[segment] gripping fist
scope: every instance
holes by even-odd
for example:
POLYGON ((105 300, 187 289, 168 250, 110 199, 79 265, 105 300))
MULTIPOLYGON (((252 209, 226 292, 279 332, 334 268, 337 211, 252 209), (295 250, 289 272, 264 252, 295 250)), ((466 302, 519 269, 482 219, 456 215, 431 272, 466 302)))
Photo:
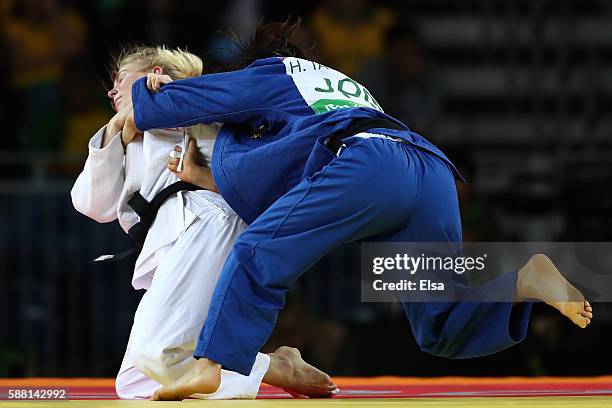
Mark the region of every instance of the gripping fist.
POLYGON ((125 148, 135 137, 143 133, 136 127, 134 119, 134 114, 132 106, 128 106, 125 113, 125 117, 122 130, 122 142, 125 148))
POLYGON ((159 92, 161 86, 169 83, 174 82, 170 76, 166 75, 151 73, 147 73, 147 88, 151 91, 159 92))
POLYGON ((180 159, 176 156, 180 156, 182 150, 179 146, 175 146, 168 159, 168 169, 183 181, 196 185, 204 189, 215 192, 218 192, 217 187, 214 181, 211 170, 207 167, 200 165, 198 158, 199 153, 195 139, 190 138, 187 149, 184 153, 183 160, 183 166, 182 171, 178 171, 178 166, 180 159))

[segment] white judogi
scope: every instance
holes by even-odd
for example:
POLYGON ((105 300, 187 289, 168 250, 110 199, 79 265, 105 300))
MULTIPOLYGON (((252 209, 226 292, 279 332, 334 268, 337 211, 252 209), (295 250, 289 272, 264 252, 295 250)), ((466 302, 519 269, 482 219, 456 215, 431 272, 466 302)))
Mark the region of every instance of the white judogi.
MULTIPOLYGON (((161 384, 166 385, 181 377, 196 362, 192 357, 198 335, 206 317, 210 300, 221 270, 236 238, 247 226, 217 193, 202 190, 192 192, 181 192, 171 197, 161 206, 156 218, 148 233, 135 267, 132 283, 135 289, 148 289, 138 306, 124 359, 116 380, 116 389, 120 398, 129 399, 149 398, 161 384)), ((177 129, 155 130, 146 132, 128 145, 125 154, 119 133, 104 148, 100 148, 106 127, 97 132, 89 142, 89 157, 71 192, 73 204, 78 211, 99 222, 110 222, 117 219, 126 232, 140 220, 126 203, 136 190, 149 202, 164 187, 180 180, 166 168, 169 152, 178 144, 183 144, 183 132, 177 129)), ((210 399, 254 398, 269 365, 269 356, 259 353, 254 368, 248 377, 222 369, 221 387, 215 393, 198 397, 210 399)), ((199 126, 187 128, 188 135, 196 139, 201 152, 209 160, 219 126, 199 126)))

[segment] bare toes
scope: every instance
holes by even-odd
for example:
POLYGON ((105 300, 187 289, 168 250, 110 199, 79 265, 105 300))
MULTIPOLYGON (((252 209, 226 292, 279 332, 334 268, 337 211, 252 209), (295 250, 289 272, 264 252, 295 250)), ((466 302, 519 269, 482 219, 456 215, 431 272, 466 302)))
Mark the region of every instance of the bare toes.
POLYGON ((586 325, 586 318, 579 313, 575 313, 577 314, 567 316, 573 323, 582 328, 584 328, 586 325))
POLYGON ((584 323, 583 324, 582 328, 584 329, 586 327, 591 323, 591 319, 590 319, 587 317, 583 317, 582 319, 584 323))
POLYGON ((293 398, 298 399, 304 399, 308 398, 307 396, 303 395, 286 388, 283 388, 283 390, 290 394, 293 398))

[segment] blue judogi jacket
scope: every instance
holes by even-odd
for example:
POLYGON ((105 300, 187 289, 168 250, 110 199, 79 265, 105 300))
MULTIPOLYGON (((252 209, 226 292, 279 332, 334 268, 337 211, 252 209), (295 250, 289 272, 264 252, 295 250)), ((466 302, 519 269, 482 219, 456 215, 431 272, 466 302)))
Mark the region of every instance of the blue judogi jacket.
MULTIPOLYGON (((383 118, 402 124, 385 114, 370 92, 363 86, 340 72, 311 61, 290 57, 274 57, 258 60, 243 70, 206 75, 175 81, 162 87, 160 92, 150 92, 146 87, 146 77, 137 81, 132 88, 135 123, 141 131, 158 128, 171 128, 198 124, 224 123, 213 150, 212 163, 213 176, 220 193, 243 220, 250 224, 273 203, 302 180, 314 174, 333 159, 334 154, 322 144, 332 133, 346 128, 353 122, 360 119, 383 118)), ((443 159, 458 178, 460 174, 442 152, 427 140, 406 127, 405 131, 379 128, 376 133, 398 137, 443 159)))

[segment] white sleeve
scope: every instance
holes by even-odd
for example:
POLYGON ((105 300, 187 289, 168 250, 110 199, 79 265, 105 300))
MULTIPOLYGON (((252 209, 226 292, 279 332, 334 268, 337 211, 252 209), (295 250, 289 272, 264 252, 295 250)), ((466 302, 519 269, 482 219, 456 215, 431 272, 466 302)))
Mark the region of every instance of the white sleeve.
POLYGON ((72 203, 76 210, 100 223, 110 222, 117 219, 117 208, 125 180, 124 160, 125 156, 120 134, 115 135, 107 146, 100 148, 106 128, 106 125, 92 137, 89 143, 89 154, 83 170, 77 179, 71 191, 72 203))

